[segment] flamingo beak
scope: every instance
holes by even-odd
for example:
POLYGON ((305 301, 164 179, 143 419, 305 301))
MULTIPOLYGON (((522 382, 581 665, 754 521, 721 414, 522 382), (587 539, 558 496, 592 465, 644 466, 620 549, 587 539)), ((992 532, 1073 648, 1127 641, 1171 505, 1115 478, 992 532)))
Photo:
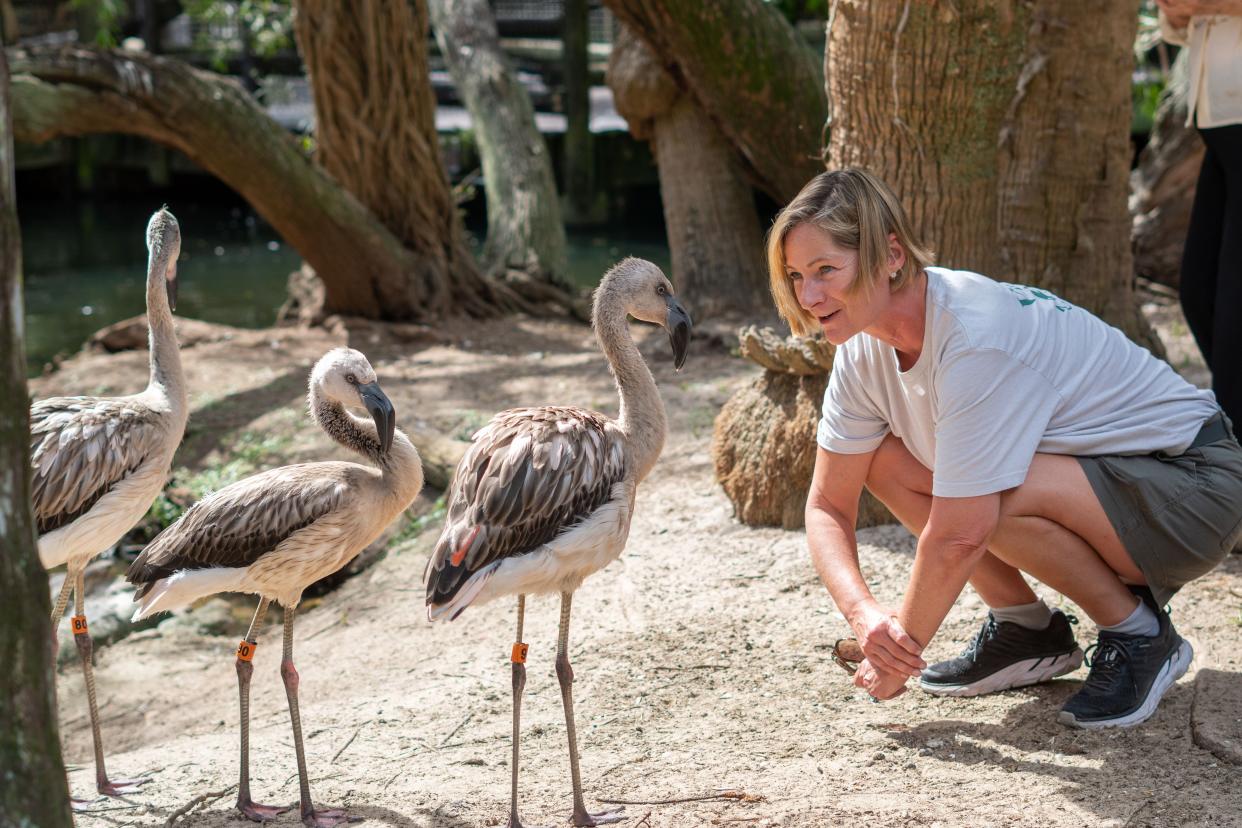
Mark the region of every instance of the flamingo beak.
POLYGON ((391 446, 395 431, 395 410, 391 402, 379 387, 377 382, 358 386, 358 391, 364 405, 374 421, 380 442, 381 453, 386 454, 391 446))
POLYGON ((665 326, 669 334, 671 344, 673 351, 675 368, 680 371, 686 359, 692 326, 691 317, 674 296, 670 294, 665 297, 668 308, 665 326))

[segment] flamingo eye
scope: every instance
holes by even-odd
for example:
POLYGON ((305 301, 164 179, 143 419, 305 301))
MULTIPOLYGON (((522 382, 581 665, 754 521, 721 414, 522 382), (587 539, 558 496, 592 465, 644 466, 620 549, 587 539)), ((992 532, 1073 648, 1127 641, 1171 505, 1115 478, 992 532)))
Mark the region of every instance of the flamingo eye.
POLYGON ((353 385, 358 385, 358 380, 354 374, 351 373, 346 375, 345 379, 348 384, 353 385))
POLYGON ((667 291, 664 285, 660 284, 662 285, 657 285, 657 294, 663 296, 667 294, 667 291))

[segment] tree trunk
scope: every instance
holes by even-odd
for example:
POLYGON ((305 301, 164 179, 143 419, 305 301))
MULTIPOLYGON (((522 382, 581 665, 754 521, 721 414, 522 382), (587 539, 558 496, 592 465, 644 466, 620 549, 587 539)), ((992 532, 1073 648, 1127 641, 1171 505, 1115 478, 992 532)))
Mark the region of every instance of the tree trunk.
POLYGON ((830 24, 825 62, 831 117, 828 167, 864 166, 893 186, 926 241, 936 250, 938 264, 995 275, 1000 263, 997 251, 997 133, 1013 95, 1025 26, 1024 7, 984 0, 964 0, 955 5, 918 2, 843 0, 830 24))
POLYGON ((437 41, 454 79, 454 84, 470 112, 481 157, 485 186, 488 226, 482 257, 483 267, 490 276, 503 278, 509 273, 565 289, 567 270, 567 247, 552 164, 544 139, 535 126, 534 107, 500 47, 495 21, 487 0, 430 0, 430 9, 437 41))
POLYGON ((716 0, 707 4, 698 0, 605 0, 607 6, 651 48, 677 85, 692 96, 699 109, 712 120, 740 154, 751 181, 781 203, 790 200, 809 179, 823 170, 820 145, 826 112, 823 79, 815 56, 777 9, 762 0, 716 0))
MULTIPOLYGON (((425 0, 370 0, 352 5, 331 0, 296 0, 294 24, 296 38, 310 81, 316 110, 315 159, 329 175, 367 206, 414 256, 420 301, 430 316, 460 312, 486 313, 495 301, 491 285, 481 277, 465 241, 464 228, 455 206, 440 155, 434 121, 435 101, 429 84, 426 39, 429 28, 425 0)), ((405 297, 379 297, 381 307, 405 297)))
POLYGON ((589 8, 587 0, 563 0, 562 59, 564 110, 566 117, 566 131, 564 139, 564 180, 566 212, 572 224, 593 224, 600 212, 596 207, 599 201, 595 188, 593 138, 590 129, 589 25, 589 8))
POLYGON ((1000 267, 989 276, 1044 287, 1103 318, 1145 345, 1153 340, 1135 302, 1127 198, 1129 188, 1132 50, 1137 24, 1138 0, 1116 0, 1101 4, 1086 4, 1076 0, 1037 0, 1029 28, 1021 77, 1001 137, 999 204, 1000 267))
POLYGON ((13 172, 13 152, 7 60, 0 54, 0 360, 5 368, 0 373, 0 551, 0 627, 5 633, 0 638, 0 699, 0 805, 4 824, 56 828, 72 826, 67 783, 58 737, 52 666, 53 637, 49 619, 51 609, 47 577, 37 555, 33 517, 31 512, 28 407, 22 334, 20 235, 16 212, 13 172))
POLYGON ((607 76, 619 111, 626 119, 635 137, 650 138, 658 165, 667 236, 672 255, 673 279, 698 321, 724 316, 754 318, 769 307, 763 237, 751 190, 744 177, 741 163, 731 145, 688 95, 682 94, 645 44, 623 27, 614 43, 607 76))
POLYGON ((1138 166, 1130 175, 1131 246, 1136 274, 1173 287, 1179 285, 1181 260, 1197 181, 1205 150, 1197 131, 1185 124, 1187 112, 1184 97, 1167 92, 1155 115, 1150 141, 1140 155, 1138 166))
POLYGON ((136 134, 173 147, 236 190, 297 250, 325 283, 325 311, 373 318, 431 320, 451 311, 483 316, 520 303, 509 291, 486 282, 471 267, 448 271, 441 264, 410 250, 362 204, 307 159, 294 138, 265 114, 235 82, 175 60, 119 51, 76 49, 13 52, 13 101, 16 140, 36 144, 57 137, 106 132, 136 134))

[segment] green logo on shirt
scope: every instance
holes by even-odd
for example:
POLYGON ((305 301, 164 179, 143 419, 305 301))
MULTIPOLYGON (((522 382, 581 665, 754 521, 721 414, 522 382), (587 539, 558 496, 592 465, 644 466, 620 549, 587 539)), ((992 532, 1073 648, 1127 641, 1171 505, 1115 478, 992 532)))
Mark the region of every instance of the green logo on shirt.
POLYGON ((1064 312, 1076 307, 1057 296, 1044 290, 1023 285, 1002 283, 1007 288, 1018 298, 1019 304, 1025 307, 1035 304, 1039 300, 1051 301, 1057 311, 1064 312))

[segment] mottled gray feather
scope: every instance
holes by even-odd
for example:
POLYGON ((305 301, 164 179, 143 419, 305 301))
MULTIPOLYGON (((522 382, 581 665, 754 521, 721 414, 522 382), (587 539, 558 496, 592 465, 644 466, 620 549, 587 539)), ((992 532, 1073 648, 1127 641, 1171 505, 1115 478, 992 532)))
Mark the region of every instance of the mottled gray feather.
POLYGON ((129 399, 113 399, 80 396, 51 398, 35 402, 31 407, 31 460, 33 472, 32 492, 37 528, 41 535, 71 523, 162 448, 162 432, 158 414, 129 399))

